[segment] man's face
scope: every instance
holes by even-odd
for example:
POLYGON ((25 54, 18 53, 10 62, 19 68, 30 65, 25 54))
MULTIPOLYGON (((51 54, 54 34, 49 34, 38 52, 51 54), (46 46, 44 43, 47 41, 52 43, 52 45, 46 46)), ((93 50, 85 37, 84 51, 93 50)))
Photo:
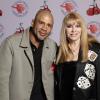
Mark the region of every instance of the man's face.
POLYGON ((53 25, 53 20, 52 16, 48 13, 42 12, 44 13, 40 13, 37 17, 34 24, 34 29, 35 33, 37 36, 39 40, 43 40, 47 37, 48 37, 52 29, 53 25))

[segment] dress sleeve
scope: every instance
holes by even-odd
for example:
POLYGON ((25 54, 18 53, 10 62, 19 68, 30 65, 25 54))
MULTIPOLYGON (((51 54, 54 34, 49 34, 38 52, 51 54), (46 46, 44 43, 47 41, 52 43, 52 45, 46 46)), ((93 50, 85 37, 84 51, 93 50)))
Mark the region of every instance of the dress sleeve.
POLYGON ((96 73, 97 79, 96 77, 97 84, 97 88, 96 86, 97 92, 97 100, 100 100, 100 51, 99 49, 98 57, 96 61, 96 73))

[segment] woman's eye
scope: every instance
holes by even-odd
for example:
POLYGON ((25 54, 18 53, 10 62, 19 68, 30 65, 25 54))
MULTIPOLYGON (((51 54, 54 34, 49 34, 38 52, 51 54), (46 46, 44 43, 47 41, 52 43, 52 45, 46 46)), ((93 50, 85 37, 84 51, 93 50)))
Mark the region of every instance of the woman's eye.
POLYGON ((71 25, 67 25, 67 28, 71 28, 73 26, 71 25))
POLYGON ((76 24, 76 27, 80 27, 79 23, 77 26, 76 24))

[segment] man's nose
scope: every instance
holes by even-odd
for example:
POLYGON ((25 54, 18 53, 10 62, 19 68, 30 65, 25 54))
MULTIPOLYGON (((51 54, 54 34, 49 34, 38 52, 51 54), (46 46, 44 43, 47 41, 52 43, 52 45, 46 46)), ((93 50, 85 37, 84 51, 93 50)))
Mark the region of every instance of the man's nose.
POLYGON ((42 30, 47 30, 47 25, 45 23, 42 28, 44 29, 42 30))

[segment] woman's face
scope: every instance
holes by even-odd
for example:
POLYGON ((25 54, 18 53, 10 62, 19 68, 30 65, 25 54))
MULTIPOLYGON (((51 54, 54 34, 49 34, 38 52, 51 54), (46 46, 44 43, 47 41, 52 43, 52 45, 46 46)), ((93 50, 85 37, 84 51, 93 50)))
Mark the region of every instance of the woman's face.
POLYGON ((73 42, 74 41, 80 40, 82 29, 81 31, 81 27, 77 22, 73 21, 71 22, 70 22, 67 24, 65 29, 66 31, 67 38, 68 40, 73 42))

